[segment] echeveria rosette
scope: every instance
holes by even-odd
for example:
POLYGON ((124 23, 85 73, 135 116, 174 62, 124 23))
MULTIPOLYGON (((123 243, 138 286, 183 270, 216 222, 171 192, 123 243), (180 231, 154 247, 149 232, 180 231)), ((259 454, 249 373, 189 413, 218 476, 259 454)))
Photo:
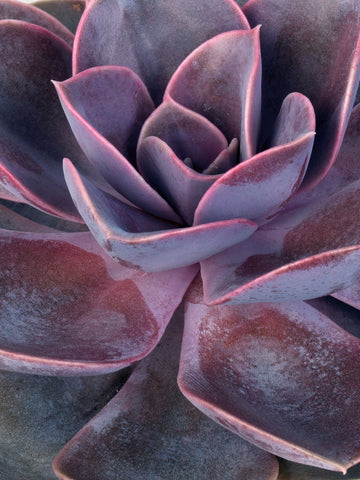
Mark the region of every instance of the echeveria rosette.
MULTIPOLYGON (((288 462, 279 474, 275 458, 259 448, 290 460, 342 472, 359 461, 359 308, 360 244, 359 187, 360 108, 351 111, 358 83, 359 58, 360 2, 321 0, 316 7, 308 0, 298 6, 287 0, 136 1, 118 0, 91 0, 82 15, 75 37, 55 19, 34 7, 3 0, 0 27, 3 43, 0 83, 1 191, 3 198, 23 202, 64 220, 67 228, 55 232, 44 213, 27 218, 1 206, 1 317, 2 331, 0 364, 4 370, 49 375, 87 375, 111 372, 142 360, 119 393, 61 452, 53 466, 59 478, 117 480, 121 469, 123 478, 207 478, 211 478, 282 479, 290 470, 295 478, 356 478, 356 470, 345 477, 308 467, 298 470, 288 462), (175 381, 181 338, 182 342, 178 383, 182 392, 207 416, 255 445, 227 433, 192 408, 176 389, 175 381), (186 291, 183 336, 179 311, 163 340, 159 340, 186 291), (68 222, 85 222, 91 233, 79 225, 68 222)), ((82 5, 69 1, 37 3, 74 30, 82 5)))

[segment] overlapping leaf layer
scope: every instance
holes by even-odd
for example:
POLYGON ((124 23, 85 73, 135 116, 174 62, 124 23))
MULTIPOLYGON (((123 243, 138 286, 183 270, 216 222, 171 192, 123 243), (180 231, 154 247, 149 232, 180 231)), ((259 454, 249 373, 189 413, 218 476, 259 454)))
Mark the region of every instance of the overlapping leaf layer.
MULTIPOLYGON (((121 390, 59 453, 53 469, 61 480, 229 479, 288 480, 358 478, 355 464, 360 461, 360 341, 360 108, 354 106, 360 75, 360 0, 326 0, 294 2, 287 0, 78 0, 41 0, 30 6, 15 0, 0 0, 0 325, 0 367, 3 371, 0 384, 25 406, 26 396, 16 393, 35 378, 27 406, 21 409, 26 423, 34 401, 45 402, 45 383, 51 389, 48 426, 41 416, 42 431, 52 437, 51 448, 61 448, 58 422, 52 429, 51 417, 68 418, 54 398, 62 389, 47 376, 78 376, 81 393, 88 383, 84 376, 104 374, 86 396, 86 405, 105 404, 96 400, 103 393, 109 400, 116 392, 108 386, 113 380, 121 390), (134 370, 125 370, 127 382, 112 373, 136 363, 134 370)), ((6 420, 1 434, 6 440, 0 468, 5 480, 49 478, 45 466, 18 455, 17 446, 22 434, 37 436, 34 428, 19 429, 6 420)), ((2 395, 1 406, 14 414, 8 395, 2 395)), ((72 394, 66 403, 74 409, 72 394)))

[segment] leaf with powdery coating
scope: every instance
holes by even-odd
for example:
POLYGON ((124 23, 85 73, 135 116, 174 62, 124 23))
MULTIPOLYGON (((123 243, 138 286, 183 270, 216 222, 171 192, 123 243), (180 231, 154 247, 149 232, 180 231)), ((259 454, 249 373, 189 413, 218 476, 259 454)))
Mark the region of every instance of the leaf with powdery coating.
POLYGON ((167 273, 146 274, 129 269, 114 262, 97 244, 90 233, 27 233, 1 230, 0 235, 0 265, 1 315, 0 367, 4 369, 30 373, 53 375, 88 375, 118 370, 147 355, 157 344, 189 284, 197 271, 197 266, 171 271, 167 273))
POLYGON ((223 33, 205 42, 190 54, 178 68, 170 80, 165 92, 164 99, 170 98, 205 117, 221 130, 229 142, 234 138, 239 139, 240 147, 240 159, 244 161, 256 153, 258 128, 260 119, 261 97, 261 65, 260 36, 259 27, 252 30, 239 30, 223 33))
POLYGON ((360 373, 360 340, 338 326, 327 316, 305 303, 264 304, 208 307, 203 303, 200 286, 195 282, 189 291, 185 316, 185 328, 179 378, 180 388, 190 401, 214 420, 258 446, 281 457, 306 464, 343 472, 360 460, 360 440, 358 434, 360 426, 360 395, 358 378, 360 373))
POLYGON ((99 414, 84 427, 64 448, 57 457, 54 463, 54 470, 59 478, 70 480, 119 480, 119 472, 122 480, 156 480, 160 479, 182 480, 186 479, 199 480, 277 480, 278 466, 275 458, 223 429, 200 413, 181 395, 176 383, 176 378, 182 331, 182 320, 176 315, 159 345, 149 357, 140 363, 122 389, 99 414))
POLYGON ((195 224, 240 217, 250 219, 260 224, 268 221, 280 213, 303 180, 311 153, 313 144, 315 121, 313 109, 308 99, 300 94, 294 93, 287 96, 283 103, 275 128, 275 134, 272 143, 273 147, 266 150, 241 163, 221 176, 202 198, 195 213, 195 224))
POLYGON ((0 388, 1 392, 0 401, 0 480, 57 480, 52 470, 53 459, 66 442, 110 400, 124 383, 130 372, 126 371, 88 377, 52 377, 0 371, 0 388))
POLYGON ((166 85, 181 61, 202 43, 220 33, 228 30, 248 29, 249 25, 243 13, 233 0, 166 0, 143 0, 134 2, 133 0, 95 0, 90 3, 81 20, 75 39, 73 65, 74 73, 96 66, 107 65, 122 65, 131 68, 145 83, 154 101, 158 105, 161 101, 166 85))
POLYGON ((75 136, 87 157, 109 183, 122 195, 134 204, 154 215, 174 221, 179 220, 177 216, 162 197, 146 183, 131 163, 135 164, 135 151, 139 133, 144 122, 153 109, 153 103, 145 86, 138 76, 126 67, 106 66, 89 69, 61 83, 55 82, 55 86, 59 95, 64 110, 75 136), (87 95, 82 95, 85 88, 87 95))
POLYGON ((317 202, 320 198, 325 198, 344 188, 354 182, 360 180, 360 164, 359 160, 360 142, 360 103, 352 111, 342 144, 338 155, 335 162, 327 175, 313 190, 297 192, 295 194, 288 204, 287 209, 291 209, 317 202))
POLYGON ((96 239, 113 258, 134 268, 139 268, 145 271, 159 271, 191 265, 247 238, 256 230, 257 225, 246 219, 236 219, 183 228, 174 228, 173 224, 151 216, 120 201, 98 188, 84 177, 79 174, 70 161, 66 159, 64 166, 66 180, 76 206, 96 239))
POLYGON ((330 294, 346 288, 360 279, 360 220, 359 213, 360 207, 359 182, 354 182, 342 190, 318 203, 284 213, 271 222, 258 229, 250 239, 209 259, 202 262, 202 273, 205 297, 209 303, 218 304, 225 302, 234 303, 272 301, 289 301, 313 298, 330 294))
POLYGON ((201 198, 206 191, 222 173, 236 164, 238 160, 238 142, 235 138, 229 145, 223 134, 210 122, 206 118, 168 98, 153 113, 146 121, 141 131, 137 151, 137 164, 140 172, 149 184, 164 195, 170 205, 178 212, 189 226, 193 223, 194 212, 201 198), (207 174, 208 171, 214 174, 207 174))
POLYGON ((316 116, 317 132, 314 147, 314 152, 304 181, 307 188, 311 188, 324 178, 334 162, 339 150, 354 101, 359 78, 360 36, 360 3, 356 0, 317 0, 315 5, 314 0, 303 0, 299 2, 284 0, 249 0, 242 8, 252 27, 262 23, 261 36, 261 46, 263 62, 263 104, 262 113, 264 130, 269 133, 284 97, 291 92, 296 91, 306 95, 313 104, 316 116))
POLYGON ((71 75, 71 48, 66 42, 49 31, 39 26, 17 20, 1 20, 0 25, 0 42, 2 46, 0 53, 0 181, 7 191, 18 199, 50 214, 79 222, 79 216, 67 191, 62 172, 62 161, 65 154, 81 159, 82 155, 59 104, 55 90, 50 81, 52 79, 62 80, 71 75))

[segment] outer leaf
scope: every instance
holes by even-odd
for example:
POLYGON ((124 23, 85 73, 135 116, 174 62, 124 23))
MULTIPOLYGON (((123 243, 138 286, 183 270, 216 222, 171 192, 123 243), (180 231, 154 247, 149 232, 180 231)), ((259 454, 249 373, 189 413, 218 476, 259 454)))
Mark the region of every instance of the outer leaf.
POLYGON ((99 376, 74 378, 38 376, 0 371, 0 378, 0 476, 1 480, 55 480, 56 476, 52 472, 51 464, 55 456, 67 441, 108 402, 124 382, 125 372, 99 376))
POLYGON ((165 94, 165 98, 169 97, 188 108, 202 114, 217 126, 225 135, 230 142, 234 137, 240 139, 240 160, 245 160, 255 154, 257 141, 258 125, 260 118, 261 94, 261 68, 259 28, 251 30, 226 32, 207 41, 190 54, 179 67, 169 82, 165 94))
POLYGON ((129 162, 125 156, 134 156, 136 142, 143 122, 153 109, 153 104, 145 87, 139 78, 129 68, 109 66, 90 69, 62 83, 55 83, 59 95, 65 112, 75 135, 86 156, 96 167, 110 184, 125 197, 133 203, 154 215, 175 221, 179 220, 177 216, 162 197, 150 187, 129 162), (84 88, 88 94, 83 96, 84 88))
POLYGON ((304 303, 242 305, 238 307, 206 307, 201 300, 201 295, 193 289, 186 308, 186 324, 183 343, 179 383, 181 390, 199 409, 227 428, 264 449, 290 460, 342 472, 360 460, 360 441, 357 433, 360 426, 360 394, 357 380, 360 373, 360 340, 339 327, 326 316, 304 303))
POLYGON ((67 192, 61 169, 61 163, 64 156, 71 154, 80 159, 81 154, 65 118, 50 80, 55 79, 61 80, 71 75, 71 49, 63 40, 41 27, 16 20, 2 20, 0 24, 0 41, 2 46, 0 57, 0 183, 14 196, 48 213, 77 221, 79 217, 67 192))
POLYGON ((277 462, 273 457, 231 434, 212 422, 195 409, 181 396, 176 384, 176 377, 182 329, 181 318, 177 317, 159 346, 151 355, 138 366, 123 388, 102 411, 75 436, 56 458, 54 465, 55 471, 59 478, 70 480, 119 480, 119 472, 122 480, 156 480, 161 479, 182 480, 186 479, 207 480, 236 480, 240 479, 253 480, 275 480, 277 476, 277 462))
POLYGON ((262 24, 261 48, 263 59, 263 76, 264 92, 263 111, 264 129, 269 134, 283 98, 290 92, 297 91, 307 96, 315 108, 317 128, 317 132, 313 155, 305 182, 307 187, 314 186, 326 175, 335 160, 342 141, 357 89, 360 51, 359 41, 360 23, 360 3, 356 0, 343 0, 339 2, 331 0, 317 0, 315 9, 313 0, 304 0, 300 2, 290 2, 286 0, 249 0, 242 9, 253 26, 262 24))
POLYGON ((162 221, 121 202, 104 192, 80 175, 68 160, 64 163, 65 176, 73 199, 83 218, 97 240, 113 258, 136 268, 140 268, 145 271, 159 271, 193 264, 249 237, 258 228, 255 224, 245 219, 238 219, 186 228, 176 228, 168 222, 162 221))
POLYGON ((313 298, 329 294, 347 287, 358 280, 360 275, 360 220, 359 213, 360 207, 359 182, 355 182, 346 188, 314 205, 284 213, 274 221, 261 228, 247 241, 202 262, 202 274, 204 282, 205 296, 210 303, 232 302, 287 301, 313 298))
POLYGON ((89 4, 81 20, 74 45, 74 74, 91 67, 103 65, 122 65, 130 68, 139 75, 147 86, 155 103, 159 104, 166 86, 172 74, 184 58, 198 46, 210 38, 224 31, 248 28, 248 21, 233 0, 199 0, 195 3, 191 0, 143 0, 134 2, 133 0, 95 0, 89 4))
POLYGON ((271 219, 284 209, 290 197, 299 186, 305 174, 313 143, 315 123, 312 106, 306 97, 296 93, 288 96, 284 101, 276 126, 276 134, 273 142, 275 146, 256 155, 250 159, 241 163, 220 177, 204 196, 196 211, 195 218, 195 224, 240 217, 248 218, 262 224, 271 219))
POLYGON ((31 23, 42 27, 50 31, 61 38, 69 44, 72 45, 74 38, 73 34, 61 23, 57 19, 32 5, 27 4, 23 2, 14 0, 2 0, 0 6, 0 20, 12 19, 31 23))
POLYGON ((89 233, 65 234, 40 234, 3 231, 1 233, 0 265, 1 315, 0 366, 4 369, 33 373, 71 375, 89 375, 117 370, 147 355, 160 339, 173 313, 195 273, 197 268, 188 268, 167 273, 153 274, 137 273, 113 262, 98 246, 89 233))

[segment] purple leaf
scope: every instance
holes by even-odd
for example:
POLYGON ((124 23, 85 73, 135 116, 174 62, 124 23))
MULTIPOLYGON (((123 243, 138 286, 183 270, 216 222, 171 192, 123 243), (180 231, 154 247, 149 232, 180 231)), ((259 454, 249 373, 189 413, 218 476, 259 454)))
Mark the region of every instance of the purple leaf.
POLYGON ((180 160, 169 146, 157 137, 147 137, 139 147, 138 154, 139 170, 143 176, 151 186, 163 194, 169 203, 179 215, 183 218, 187 225, 192 225, 195 210, 202 196, 215 181, 220 176, 203 175, 197 172, 180 160))
POLYGON ((335 160, 340 147, 357 89, 360 51, 359 39, 360 25, 360 7, 357 0, 344 0, 340 2, 331 0, 318 0, 315 8, 313 0, 304 0, 300 2, 290 2, 286 0, 249 0, 242 9, 253 27, 262 23, 261 36, 261 48, 263 60, 263 125, 265 132, 269 133, 283 99, 290 92, 297 91, 307 96, 313 104, 316 115, 317 132, 313 155, 305 181, 306 187, 313 187, 326 175, 335 160))
POLYGON ((194 212, 202 196, 221 174, 236 164, 238 160, 238 141, 234 139, 230 147, 222 133, 210 122, 200 115, 184 107, 168 98, 154 112, 145 123, 140 135, 137 153, 137 161, 140 173, 153 188, 162 193, 174 210, 179 213, 189 226, 193 223, 194 212))
POLYGON ((335 162, 326 177, 313 189, 309 191, 304 191, 296 192, 286 209, 290 209, 316 202, 321 198, 325 198, 335 193, 339 190, 349 185, 355 181, 360 180, 360 164, 359 160, 360 142, 360 105, 358 105, 352 110, 350 118, 340 150, 335 162))
POLYGON ((202 411, 219 423, 265 450, 293 461, 344 472, 360 460, 360 441, 357 433, 360 427, 360 394, 358 390, 360 340, 339 327, 326 316, 304 303, 264 304, 234 306, 206 307, 201 298, 201 292, 195 284, 190 291, 186 309, 186 321, 179 378, 179 385, 184 394, 202 411))
POLYGON ((216 182, 207 192, 200 202, 195 215, 195 224, 241 217, 250 219, 260 224, 271 219, 285 207, 290 197, 300 184, 304 176, 312 148, 315 124, 313 109, 308 99, 300 94, 292 93, 284 100, 275 129, 276 133, 273 140, 274 147, 264 151, 233 168, 223 175, 216 182))
POLYGON ((88 375, 113 371, 122 368, 147 355, 158 342, 189 284, 197 271, 195 266, 166 273, 146 274, 117 264, 97 245, 90 233, 22 233, 2 230, 0 240, 1 245, 0 254, 1 323, 0 364, 2 369, 49 375, 88 375))
POLYGON ((30 204, 48 213, 75 221, 79 220, 78 214, 67 191, 61 168, 63 157, 71 155, 77 158, 81 156, 79 149, 68 125, 50 80, 54 79, 61 80, 71 75, 71 48, 61 39, 42 27, 16 20, 1 20, 0 25, 0 41, 2 46, 0 57, 0 181, 3 187, 19 200, 30 204))
POLYGON ((248 240, 203 262, 202 269, 205 297, 209 303, 231 302, 229 303, 272 301, 288 301, 313 298, 326 295, 344 289, 360 279, 360 220, 359 213, 360 207, 359 182, 355 182, 346 188, 314 205, 283 213, 274 221, 263 226, 248 240))
POLYGON ((65 82, 55 84, 68 120, 79 143, 88 158, 115 189, 132 203, 157 216, 178 222, 178 217, 162 197, 150 187, 129 162, 125 156, 135 156, 135 146, 140 129, 145 119, 153 109, 153 105, 145 86, 137 76, 127 68, 110 66, 94 68, 81 73, 65 82), (88 95, 82 95, 85 87, 88 95))
MULTIPOLYGON (((145 86, 137 75, 127 68, 122 67, 107 66, 89 69, 61 83, 55 83, 59 96, 68 119, 80 144, 85 151, 87 147, 86 140, 82 138, 81 128, 89 130, 95 137, 97 133, 104 138, 120 151, 122 155, 135 164, 136 147, 141 127, 154 108, 153 103, 145 86)), ((99 169, 101 165, 98 159, 93 159, 99 169)), ((110 165, 107 170, 112 170, 110 165)))
POLYGON ((175 318, 164 338, 154 352, 138 366, 122 389, 99 414, 84 427, 65 447, 57 457, 54 463, 54 469, 58 477, 70 480, 118 480, 120 471, 122 480, 156 480, 161 479, 182 480, 192 478, 198 480, 233 480, 242 478, 248 480, 273 480, 277 478, 278 467, 275 458, 240 439, 210 421, 184 399, 177 387, 176 378, 182 329, 181 318, 175 318))
POLYGON ((0 371, 0 387, 1 391, 0 402, 0 480, 56 480, 56 476, 52 471, 51 465, 56 455, 66 442, 98 411, 110 400, 126 380, 125 372, 87 377, 51 377, 0 371))
POLYGON ((238 143, 235 139, 230 146, 221 132, 212 124, 202 116, 168 99, 160 105, 145 123, 140 135, 137 156, 137 161, 141 174, 153 187, 163 194, 170 204, 184 219, 187 224, 192 224, 194 212, 201 197, 209 187, 220 175, 215 176, 216 172, 221 173, 237 163, 238 149, 238 143))
POLYGON ((65 161, 64 166, 66 180, 74 201, 88 227, 100 244, 113 258, 136 268, 140 268, 145 271, 161 271, 193 264, 247 238, 256 230, 257 226, 252 222, 245 219, 237 219, 186 228, 174 228, 174 225, 151 216, 120 201, 104 192, 78 173, 69 161, 65 161))
POLYGON ((258 125, 260 118, 261 96, 261 66, 259 28, 251 30, 235 31, 223 33, 209 40, 192 52, 180 66, 172 77, 167 87, 164 98, 171 98, 186 107, 199 113, 207 118, 221 130, 230 142, 233 138, 238 138, 240 142, 240 160, 245 160, 255 154, 257 139, 258 125))
POLYGON ((160 0, 141 2, 130 0, 109 0, 105 2, 94 0, 89 5, 82 18, 75 38, 73 67, 75 74, 94 66, 109 65, 127 66, 139 75, 147 86, 155 103, 159 104, 168 81, 182 60, 198 46, 210 38, 224 31, 249 28, 247 20, 235 2, 230 0, 169 0, 165 3, 160 0))
POLYGON ((205 118, 191 110, 188 109, 168 98, 152 114, 147 120, 142 128, 139 140, 139 149, 144 139, 150 136, 154 136, 164 141, 182 161, 189 158, 195 169, 200 172, 206 169, 222 151, 228 147, 228 143, 221 131, 205 118))
POLYGON ((34 6, 19 1, 9 0, 1 0, 0 9, 0 20, 12 19, 13 20, 18 20, 34 24, 42 27, 50 31, 71 45, 73 44, 74 36, 67 28, 54 17, 34 6))

